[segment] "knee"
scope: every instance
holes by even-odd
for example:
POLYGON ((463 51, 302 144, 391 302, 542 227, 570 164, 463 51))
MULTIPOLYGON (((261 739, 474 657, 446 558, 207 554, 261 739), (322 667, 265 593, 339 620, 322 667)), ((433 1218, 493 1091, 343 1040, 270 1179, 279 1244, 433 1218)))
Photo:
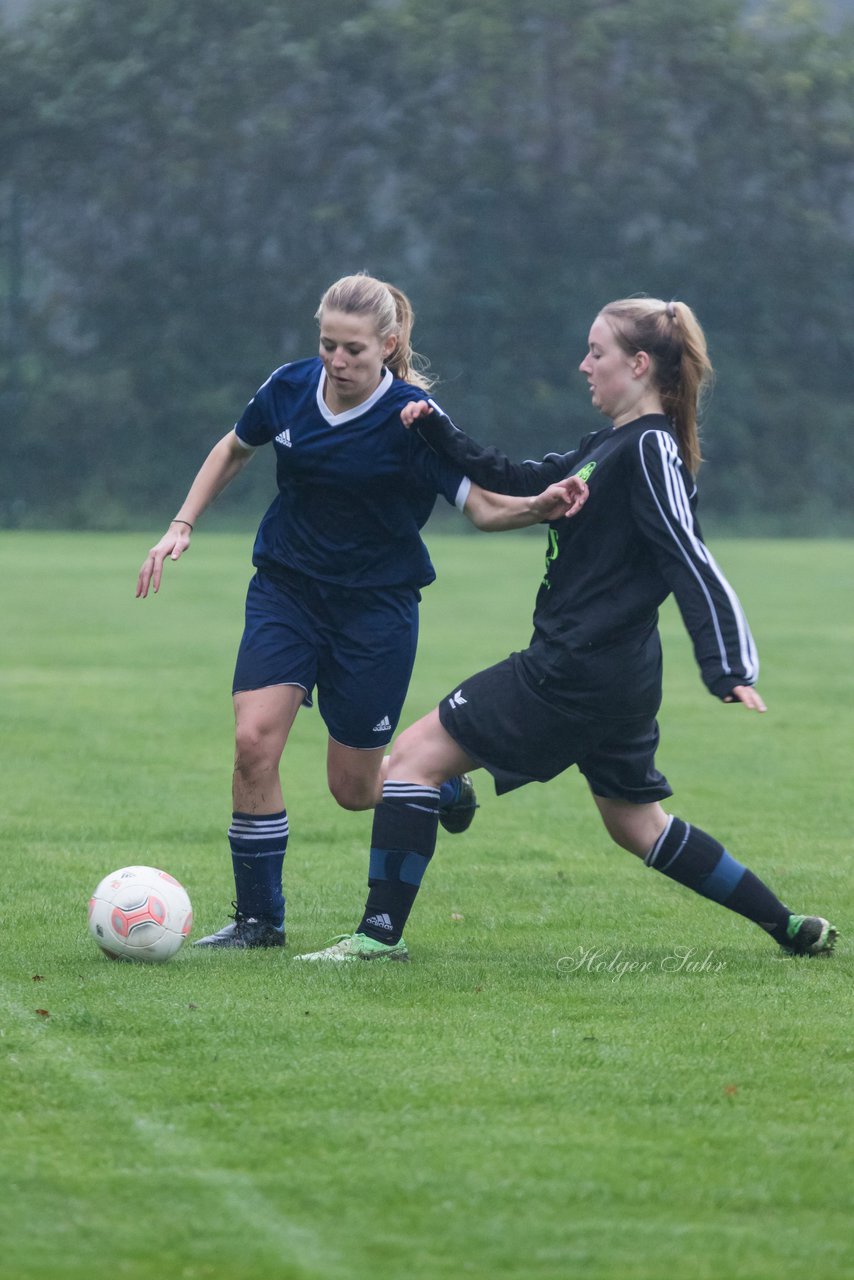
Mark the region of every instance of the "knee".
POLYGON ((348 811, 363 811, 375 807, 379 801, 379 786, 376 780, 370 780, 337 775, 329 777, 328 782, 330 792, 338 805, 348 811))
POLYGON ((658 806, 640 807, 626 805, 609 807, 609 811, 603 811, 601 816, 609 836, 616 845, 639 857, 643 858, 654 845, 667 825, 667 815, 658 806))
POLYGON ((644 837, 632 829, 626 829, 615 823, 605 822, 606 829, 613 843, 619 847, 639 857, 643 857, 654 842, 654 840, 646 841, 644 837))
POLYGON ((236 729, 235 740, 235 772, 245 776, 260 770, 278 766, 281 751, 279 747, 277 735, 265 730, 262 724, 250 721, 239 723, 236 729))

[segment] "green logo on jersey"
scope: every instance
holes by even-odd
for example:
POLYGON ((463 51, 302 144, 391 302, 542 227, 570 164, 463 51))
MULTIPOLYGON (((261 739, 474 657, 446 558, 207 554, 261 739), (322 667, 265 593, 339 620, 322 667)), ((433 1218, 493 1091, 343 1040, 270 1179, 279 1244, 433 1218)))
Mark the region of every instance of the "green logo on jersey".
MULTIPOLYGON (((557 559, 559 552, 558 536, 556 531, 550 527, 548 531, 548 545, 546 553, 546 571, 542 583, 549 590, 551 585, 548 577, 550 565, 557 559)), ((578 472, 574 473, 581 480, 586 483, 598 465, 595 460, 591 460, 582 467, 578 472)))
POLYGON ((546 564, 546 572, 541 583, 549 590, 551 585, 548 578, 549 569, 551 564, 557 557, 559 553, 559 546, 557 533, 553 528, 549 527, 548 532, 548 543, 545 560, 546 564))

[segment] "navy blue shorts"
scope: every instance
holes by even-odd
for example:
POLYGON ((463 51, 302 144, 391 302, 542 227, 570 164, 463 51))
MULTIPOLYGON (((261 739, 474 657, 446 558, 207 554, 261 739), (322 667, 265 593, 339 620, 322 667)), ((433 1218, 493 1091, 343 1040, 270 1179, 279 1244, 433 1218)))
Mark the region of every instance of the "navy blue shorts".
POLYGON ((319 711, 332 738, 343 745, 364 750, 388 745, 394 733, 408 688, 417 646, 419 592, 413 588, 351 589, 318 581, 297 573, 272 574, 259 570, 250 582, 247 595, 245 627, 236 662, 233 687, 235 693, 282 684, 301 686, 305 691, 305 705, 312 706, 311 695, 316 685, 319 711))
POLYGON ((534 781, 547 782, 575 763, 596 796, 640 804, 659 801, 673 794, 666 778, 656 769, 654 758, 659 739, 656 717, 647 715, 620 718, 570 712, 549 702, 527 682, 515 655, 461 682, 439 705, 440 723, 467 755, 493 775, 498 795, 534 781))

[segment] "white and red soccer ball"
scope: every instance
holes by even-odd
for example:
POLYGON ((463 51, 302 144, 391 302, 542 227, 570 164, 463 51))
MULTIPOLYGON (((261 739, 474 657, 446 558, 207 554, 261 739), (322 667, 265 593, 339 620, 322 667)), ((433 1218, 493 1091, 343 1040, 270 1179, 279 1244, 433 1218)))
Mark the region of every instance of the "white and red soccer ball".
POLYGON ((182 885, 167 872, 148 866, 129 866, 111 873, 98 884, 89 901, 89 930, 101 950, 110 958, 159 963, 167 961, 178 951, 192 926, 192 909, 189 897, 182 885))

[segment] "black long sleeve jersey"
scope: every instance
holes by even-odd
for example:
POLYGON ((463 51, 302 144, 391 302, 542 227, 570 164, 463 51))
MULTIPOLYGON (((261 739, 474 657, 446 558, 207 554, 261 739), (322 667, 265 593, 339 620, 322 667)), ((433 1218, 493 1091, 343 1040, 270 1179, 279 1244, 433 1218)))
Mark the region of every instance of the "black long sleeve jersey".
POLYGON ((754 684, 759 666, 752 637, 739 600, 704 544, 695 515, 697 489, 683 467, 666 417, 649 414, 621 427, 608 427, 587 435, 573 452, 547 455, 542 461, 514 463, 497 449, 484 447, 456 428, 446 415, 435 411, 417 427, 425 440, 485 489, 506 494, 533 495, 570 474, 580 474, 589 486, 589 499, 578 516, 549 523, 545 574, 536 598, 531 642, 519 656, 528 681, 550 700, 570 710, 617 717, 655 714, 661 698, 661 652, 657 626, 659 605, 673 592, 689 633, 704 682, 712 694, 724 699, 735 686, 754 684))

